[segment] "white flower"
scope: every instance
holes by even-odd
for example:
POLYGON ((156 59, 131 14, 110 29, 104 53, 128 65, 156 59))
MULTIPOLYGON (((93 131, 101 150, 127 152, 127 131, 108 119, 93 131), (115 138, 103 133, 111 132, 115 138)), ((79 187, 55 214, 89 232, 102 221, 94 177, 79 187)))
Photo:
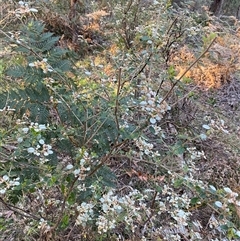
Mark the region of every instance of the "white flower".
POLYGON ((44 156, 49 156, 47 155, 53 154, 53 153, 52 149, 51 151, 52 147, 51 145, 43 144, 43 148, 44 152, 43 151, 44 156))
POLYGON ((217 191, 215 187, 213 185, 209 185, 209 186, 212 190, 212 191, 216 192, 217 191))
POLYGON ((211 129, 210 128, 210 126, 205 124, 201 126, 203 127, 203 128, 207 130, 211 129))
POLYGON ((12 183, 14 184, 13 185, 17 186, 20 185, 20 182, 16 181, 12 183))
POLYGON ((32 12, 38 12, 38 10, 34 8, 30 8, 29 11, 32 12))
POLYGON ((223 205, 222 204, 220 201, 216 201, 215 204, 217 207, 222 208, 223 205))
POLYGON ((27 149, 28 153, 34 153, 35 149, 32 147, 30 147, 27 149))
POLYGON ((225 187, 223 188, 226 193, 232 193, 232 190, 230 189, 231 188, 225 187))
POLYGON ((156 119, 154 118, 150 118, 150 122, 151 124, 155 124, 156 123, 156 119))
POLYGON ((204 134, 200 134, 200 138, 203 140, 206 140, 207 138, 208 137, 204 134))
POLYGON ((68 164, 66 167, 67 170, 69 170, 73 168, 73 165, 72 164, 68 164))
POLYGON ((91 75, 91 72, 87 71, 84 73, 89 76, 91 75))
POLYGON ((28 133, 29 129, 30 128, 24 127, 26 128, 22 128, 22 130, 26 135, 28 133))
POLYGON ((109 205, 105 203, 103 203, 102 208, 105 213, 109 210, 109 205))
POLYGON ((9 180, 9 178, 6 174, 5 176, 4 174, 3 179, 5 181, 9 180))
POLYGON ((40 130, 46 130, 46 125, 44 124, 39 124, 38 127, 40 130))
POLYGON ((77 169, 73 171, 74 175, 76 176, 80 173, 80 169, 77 169))
POLYGON ((44 143, 45 143, 43 139, 40 139, 39 142, 42 146, 44 143))
POLYGON ((240 231, 239 230, 234 233, 239 237, 240 237, 240 231))
POLYGON ((147 105, 147 102, 146 101, 142 101, 141 100, 140 105, 147 105))
POLYGON ((30 68, 31 67, 34 67, 36 65, 33 63, 29 63, 30 68))
POLYGON ((86 159, 81 159, 80 161, 80 165, 83 166, 86 161, 84 160, 86 159))
POLYGON ((6 190, 7 189, 0 189, 0 194, 5 194, 6 190))
POLYGON ((18 143, 21 143, 23 140, 22 136, 21 138, 20 136, 17 140, 18 143))

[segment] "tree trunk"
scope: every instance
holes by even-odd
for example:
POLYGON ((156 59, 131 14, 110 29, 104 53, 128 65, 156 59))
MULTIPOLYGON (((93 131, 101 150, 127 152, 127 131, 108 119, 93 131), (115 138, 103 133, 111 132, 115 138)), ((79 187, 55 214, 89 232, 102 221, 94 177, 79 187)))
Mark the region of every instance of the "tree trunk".
POLYGON ((220 16, 220 14, 221 14, 224 1, 225 0, 214 0, 211 5, 209 10, 215 14, 213 15, 220 16))
POLYGON ((236 17, 239 21, 240 19, 240 5, 239 5, 237 10, 236 17))
POLYGON ((76 45, 78 40, 77 26, 76 21, 76 8, 78 0, 70 0, 70 6, 69 19, 71 24, 72 32, 72 41, 73 45, 76 45))

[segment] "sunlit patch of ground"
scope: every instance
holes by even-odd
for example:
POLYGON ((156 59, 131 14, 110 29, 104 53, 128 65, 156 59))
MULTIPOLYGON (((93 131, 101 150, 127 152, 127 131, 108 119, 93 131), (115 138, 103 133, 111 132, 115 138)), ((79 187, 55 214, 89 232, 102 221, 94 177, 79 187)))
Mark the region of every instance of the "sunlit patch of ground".
MULTIPOLYGON (((191 78, 193 82, 207 89, 214 88, 219 88, 225 84, 232 81, 232 77, 234 73, 240 69, 240 38, 237 33, 233 34, 227 34, 223 36, 217 38, 215 42, 210 49, 196 65, 186 73, 185 77, 191 78)), ((176 53, 172 60, 175 66, 178 73, 177 78, 181 76, 192 61, 193 61, 197 58, 199 54, 193 53, 194 52, 185 45, 180 52, 176 53)))

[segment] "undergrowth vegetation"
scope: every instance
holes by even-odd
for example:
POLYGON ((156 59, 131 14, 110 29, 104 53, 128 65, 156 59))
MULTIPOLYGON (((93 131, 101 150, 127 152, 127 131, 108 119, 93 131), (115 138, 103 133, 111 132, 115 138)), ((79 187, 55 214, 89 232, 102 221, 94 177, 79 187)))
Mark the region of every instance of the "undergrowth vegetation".
POLYGON ((68 1, 42 1, 25 2, 7 1, 2 10, 0 37, 2 41, 0 75, 0 239, 5 240, 143 240, 213 240, 240 240, 240 149, 239 145, 240 127, 240 83, 239 21, 233 17, 227 17, 222 21, 211 14, 206 5, 194 12, 188 4, 183 8, 177 8, 168 1, 121 0, 117 1, 88 1, 91 3, 72 1, 67 12, 68 1))

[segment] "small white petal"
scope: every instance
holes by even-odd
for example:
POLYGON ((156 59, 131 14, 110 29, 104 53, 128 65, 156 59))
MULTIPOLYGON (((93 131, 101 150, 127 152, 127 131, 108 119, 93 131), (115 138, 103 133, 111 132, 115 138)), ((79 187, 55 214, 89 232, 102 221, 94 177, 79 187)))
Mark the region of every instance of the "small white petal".
POLYGON ((27 149, 28 153, 34 153, 35 149, 32 147, 30 147, 27 149))
POLYGON ((20 136, 17 140, 18 143, 21 143, 23 140, 22 136, 21 138, 20 136))
POLYGON ((38 12, 38 10, 34 8, 30 8, 29 11, 32 12, 38 12))
POLYGON ((213 185, 209 185, 209 186, 212 190, 212 191, 216 192, 217 191, 215 187, 213 185))
POLYGON ((226 193, 232 193, 232 190, 230 189, 231 188, 225 187, 223 188, 226 193))
POLYGON ((205 124, 201 126, 203 127, 203 128, 207 130, 211 129, 210 128, 210 126, 205 124))
POLYGON ((183 210, 179 210, 177 215, 180 217, 185 217, 186 215, 186 214, 183 210))
POLYGON ((108 211, 109 207, 105 202, 102 206, 103 211, 106 212, 108 211))
POLYGON ((155 103, 151 100, 148 100, 148 104, 153 105, 155 103))
POLYGON ((147 102, 146 101, 142 101, 141 100, 140 105, 147 105, 147 102))
POLYGON ((30 128, 25 127, 27 128, 22 128, 22 130, 26 135, 28 133, 29 129, 30 128))
POLYGON ((223 206, 221 202, 220 201, 216 201, 215 204, 217 207, 221 208, 223 206))
POLYGON ((43 124, 39 124, 39 126, 38 126, 40 130, 46 130, 46 126, 43 124))
POLYGON ((5 176, 4 174, 3 179, 5 181, 9 180, 9 178, 6 174, 5 176))
POLYGON ((240 231, 236 231, 235 233, 239 238, 240 236, 240 231))
POLYGON ((150 122, 151 124, 155 124, 156 123, 156 119, 154 118, 150 118, 150 122))
POLYGON ((204 134, 200 134, 201 141, 202 140, 206 140, 207 138, 208 137, 204 134))
POLYGON ((91 72, 87 71, 84 73, 89 76, 91 75, 91 72))
POLYGON ((73 168, 73 165, 72 164, 68 164, 66 167, 67 170, 69 170, 73 168))
POLYGON ((42 146, 44 143, 45 143, 43 139, 40 139, 39 142, 42 146))
POLYGON ((6 190, 4 189, 0 189, 0 194, 5 194, 6 190))
POLYGON ((74 172, 74 175, 78 175, 80 173, 80 169, 75 169, 77 170, 74 170, 73 174, 74 172))

